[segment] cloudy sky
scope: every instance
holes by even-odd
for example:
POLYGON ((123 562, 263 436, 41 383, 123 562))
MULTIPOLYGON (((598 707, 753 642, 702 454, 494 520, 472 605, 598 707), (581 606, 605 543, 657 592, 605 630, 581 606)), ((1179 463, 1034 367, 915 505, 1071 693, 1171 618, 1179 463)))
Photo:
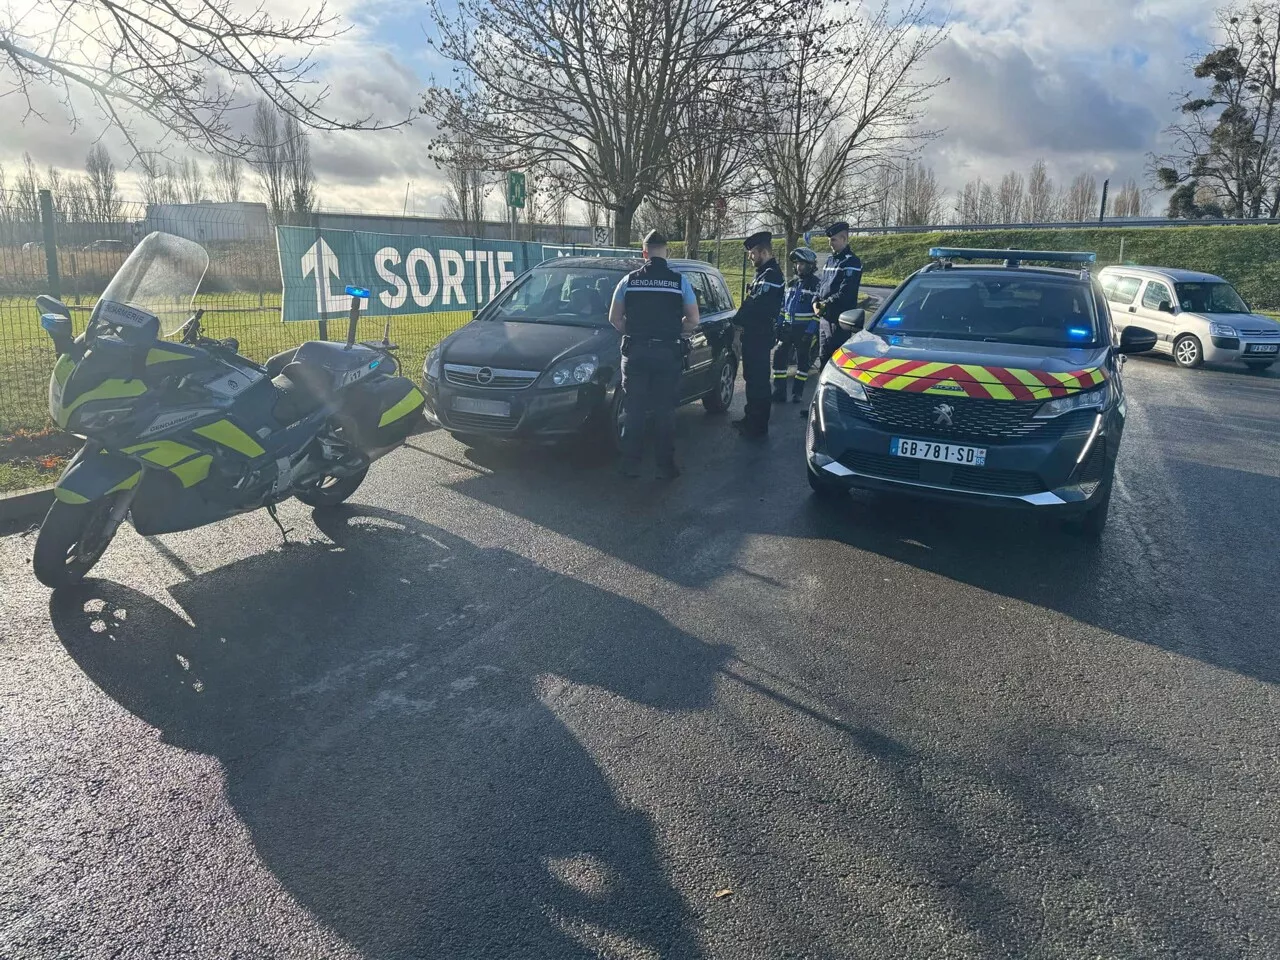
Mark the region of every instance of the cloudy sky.
MULTIPOLYGON (((952 0, 949 14, 950 36, 935 52, 925 69, 950 80, 930 100, 926 123, 945 132, 925 150, 925 159, 951 194, 974 175, 996 180, 1009 168, 1025 170, 1041 156, 1058 182, 1085 171, 1120 182, 1131 176, 1142 182, 1146 154, 1159 148, 1162 130, 1174 117, 1171 93, 1188 86, 1187 58, 1211 43, 1211 0, 952 0)), ((415 111, 419 93, 432 76, 448 77, 448 69, 432 59, 426 40, 430 28, 424 4, 415 0, 330 0, 329 7, 342 13, 352 29, 321 51, 321 76, 332 88, 330 109, 338 115, 406 116, 415 111)), ((408 188, 410 209, 436 213, 440 200, 439 174, 425 152, 432 130, 422 120, 404 129, 379 133, 330 134, 313 137, 312 147, 324 206, 400 211, 408 188)), ((128 154, 118 136, 88 116, 77 131, 71 133, 53 96, 36 92, 45 120, 30 116, 15 128, 9 119, 17 104, 6 99, 6 136, 0 144, 0 162, 12 172, 24 150, 38 162, 78 170, 90 145, 100 136, 121 164, 128 154)), ((278 16, 306 7, 306 0, 276 0, 269 6, 278 16)), ((159 134, 140 126, 141 136, 159 134)))

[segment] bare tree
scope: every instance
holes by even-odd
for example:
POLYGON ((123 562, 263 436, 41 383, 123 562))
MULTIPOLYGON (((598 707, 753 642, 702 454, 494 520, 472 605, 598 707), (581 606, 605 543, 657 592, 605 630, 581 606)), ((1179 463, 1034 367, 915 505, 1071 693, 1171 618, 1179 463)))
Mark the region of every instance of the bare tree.
POLYGON ((934 171, 915 161, 908 161, 904 166, 899 180, 900 186, 897 202, 896 223, 905 226, 919 226, 936 224, 941 220, 944 194, 937 181, 934 171))
POLYGON ((1021 175, 1011 170, 1002 177, 996 196, 996 220, 1000 223, 1009 224, 1022 221, 1025 203, 1025 183, 1021 175))
POLYGON ((91 148, 86 159, 86 174, 93 201, 93 209, 95 218, 106 221, 117 217, 119 205, 116 169, 106 147, 99 142, 91 148))
POLYGON ((985 184, 981 178, 974 178, 966 183, 956 198, 955 211, 957 222, 964 225, 978 224, 983 222, 980 218, 980 199, 982 190, 985 184))
POLYGON ((22 169, 15 181, 14 204, 15 219, 21 222, 39 222, 40 216, 39 191, 42 185, 30 154, 24 152, 22 169))
POLYGON ((73 223, 85 223, 96 219, 97 206, 91 185, 83 176, 69 176, 62 182, 59 193, 60 215, 64 222, 73 223))
POLYGON ((204 176, 197 160, 185 156, 178 168, 178 188, 181 198, 181 202, 188 204, 196 204, 205 199, 204 186, 204 176))
POLYGON ((316 179, 311 159, 308 136, 301 124, 288 113, 283 116, 282 131, 281 156, 284 166, 288 206, 296 222, 303 222, 302 218, 313 211, 316 201, 316 179))
POLYGON ((214 159, 214 164, 210 174, 210 185, 213 198, 217 202, 230 203, 240 202, 242 196, 244 176, 243 163, 238 157, 220 155, 214 159))
POLYGON ((679 121, 692 93, 732 68, 722 66, 762 59, 779 44, 779 29, 796 14, 786 7, 781 15, 750 0, 673 0, 658 4, 636 0, 439 0, 428 0, 439 39, 432 43, 459 71, 462 83, 455 87, 433 86, 425 96, 422 111, 434 118, 448 141, 464 132, 485 151, 487 168, 502 171, 560 162, 568 172, 566 186, 585 202, 595 203, 614 211, 615 243, 630 243, 635 209, 664 183, 688 143, 675 137, 679 121))
POLYGON ((1097 181, 1093 175, 1083 173, 1076 176, 1064 194, 1062 202, 1062 216, 1066 221, 1082 222, 1096 218, 1099 210, 1099 198, 1097 181))
POLYGON ((263 97, 307 128, 320 130, 365 129, 385 127, 370 117, 343 119, 324 110, 328 88, 313 79, 310 50, 329 43, 345 30, 338 19, 321 6, 294 19, 276 19, 261 6, 229 0, 44 0, 21 8, 11 6, 0 17, 0 82, 26 101, 28 116, 43 117, 35 106, 42 88, 53 92, 73 129, 83 122, 79 110, 87 102, 123 134, 139 157, 146 153, 135 139, 135 122, 145 117, 180 138, 213 152, 242 156, 249 152, 253 141, 238 133, 231 120, 236 106, 253 97, 263 97))
POLYGON ((1028 222, 1035 223, 1051 222, 1057 219, 1058 213, 1054 183, 1048 175, 1045 160, 1039 159, 1032 165, 1028 182, 1026 204, 1026 218, 1028 222))
POLYGON ((436 165, 445 172, 445 192, 443 210, 446 217, 459 223, 463 231, 478 236, 485 218, 486 198, 489 186, 484 165, 483 152, 473 143, 465 138, 439 146, 435 153, 436 165))
POLYGON ((766 103, 761 103, 767 125, 759 142, 760 164, 767 178, 766 210, 785 233, 789 248, 800 234, 824 220, 856 212, 845 209, 851 178, 862 169, 907 152, 933 133, 917 129, 922 107, 931 91, 944 81, 916 77, 925 57, 946 35, 946 30, 930 21, 923 3, 916 0, 899 9, 886 3, 868 11, 858 8, 832 18, 827 8, 815 3, 801 7, 796 29, 786 36, 790 48, 766 103))
POLYGON ((1133 179, 1128 179, 1124 185, 1114 196, 1112 203, 1112 217, 1138 217, 1143 216, 1144 200, 1137 184, 1133 179))
POLYGON ((994 192, 990 184, 982 181, 978 196, 978 216, 977 223, 986 224, 996 223, 997 206, 994 192))
POLYGON ((257 104, 253 119, 253 149, 248 161, 258 175, 261 190, 274 221, 281 223, 290 206, 278 111, 268 100, 262 99, 257 104))

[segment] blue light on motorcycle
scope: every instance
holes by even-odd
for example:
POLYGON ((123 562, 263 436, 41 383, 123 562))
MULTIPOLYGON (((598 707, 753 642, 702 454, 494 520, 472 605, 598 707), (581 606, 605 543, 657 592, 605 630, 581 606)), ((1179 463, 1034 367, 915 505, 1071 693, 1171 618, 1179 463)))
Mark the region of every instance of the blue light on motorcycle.
POLYGON ((367 299, 371 296, 367 289, 352 285, 348 285, 345 289, 346 294, 353 297, 363 299, 367 299))
POLYGON ((369 367, 370 370, 375 369, 380 365, 381 360, 375 360, 370 362, 369 367))

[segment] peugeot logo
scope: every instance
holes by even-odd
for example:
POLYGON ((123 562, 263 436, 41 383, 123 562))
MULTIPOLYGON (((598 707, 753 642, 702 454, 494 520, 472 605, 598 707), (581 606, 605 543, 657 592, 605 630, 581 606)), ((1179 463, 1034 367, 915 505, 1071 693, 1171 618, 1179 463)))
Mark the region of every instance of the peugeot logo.
POLYGON ((476 380, 478 384, 486 385, 492 382, 494 378, 494 374, 491 368, 487 367, 481 367, 476 374, 476 380))
POLYGON ((941 403, 932 408, 935 415, 934 426, 953 427, 953 421, 954 407, 947 403, 941 403))

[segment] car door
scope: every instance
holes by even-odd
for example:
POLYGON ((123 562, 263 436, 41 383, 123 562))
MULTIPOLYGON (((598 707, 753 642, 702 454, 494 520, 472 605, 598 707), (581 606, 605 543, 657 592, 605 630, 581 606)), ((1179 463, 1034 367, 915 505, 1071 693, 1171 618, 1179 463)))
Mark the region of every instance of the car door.
POLYGON ((1137 277, 1119 274, 1108 274, 1102 281, 1102 286, 1107 299, 1115 328, 1119 333, 1133 321, 1136 310, 1137 297, 1142 285, 1142 280, 1137 277))
POLYGON ((1170 312, 1159 310, 1160 305, 1167 302, 1170 306, 1174 302, 1171 288, 1166 282, 1156 279, 1147 279, 1140 297, 1130 314, 1130 321, 1156 334, 1158 341, 1157 349, 1167 353, 1171 352, 1176 326, 1174 315, 1170 312))
POLYGON ((719 312, 717 292, 707 274, 698 270, 689 270, 685 274, 689 279, 695 294, 700 318, 698 327, 689 338, 690 350, 683 376, 682 399, 687 400, 702 396, 710 389, 714 356, 712 341, 708 334, 709 325, 714 323, 719 312))

